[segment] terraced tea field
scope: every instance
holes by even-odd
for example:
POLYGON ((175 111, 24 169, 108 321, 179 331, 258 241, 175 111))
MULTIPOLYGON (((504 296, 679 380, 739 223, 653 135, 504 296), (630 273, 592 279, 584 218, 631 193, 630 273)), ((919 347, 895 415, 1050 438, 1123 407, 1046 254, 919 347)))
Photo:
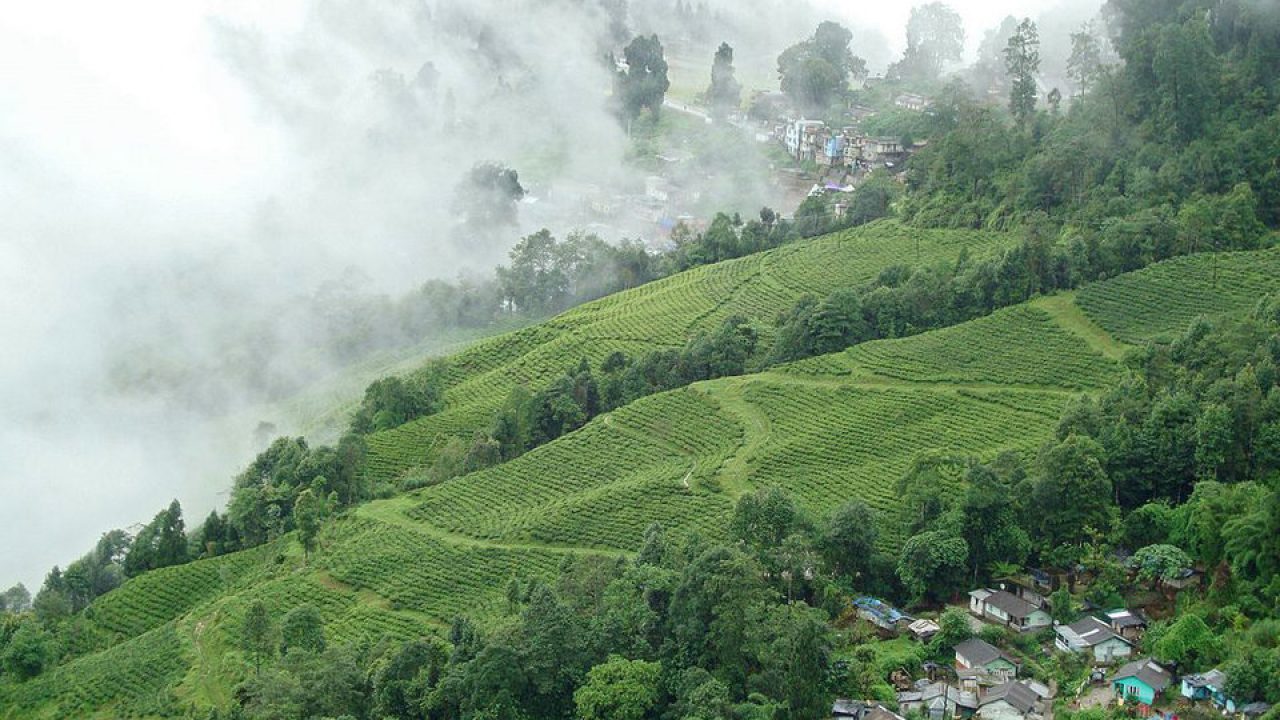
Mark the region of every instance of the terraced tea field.
POLYGON ((1175 258, 1141 270, 1088 286, 1079 291, 1078 303, 1091 319, 1117 339, 1132 344, 1140 344, 1160 336, 1177 336, 1197 317, 1250 309, 1264 295, 1280 292, 1280 247, 1262 251, 1204 254, 1175 258))
MULTIPOLYGON (((850 498, 862 498, 883 514, 881 541, 887 551, 902 543, 895 486, 914 458, 927 451, 989 458, 1005 450, 1032 451, 1051 435, 1063 406, 1076 394, 1100 388, 1117 375, 1125 347, 1107 329, 1124 326, 1132 339, 1179 326, 1158 316, 1162 296, 1200 270, 1200 260, 1150 269, 1152 290, 1124 276, 1078 293, 1043 298, 962 325, 902 339, 879 341, 753 375, 716 380, 641 399, 511 462, 400 496, 368 503, 328 523, 308 564, 290 536, 264 548, 145 575, 98 600, 91 613, 94 626, 119 640, 109 649, 65 664, 30 684, 0 684, 0 718, 141 717, 161 698, 177 697, 200 708, 226 704, 245 671, 236 636, 249 603, 261 599, 276 617, 302 603, 319 610, 331 643, 440 633, 460 613, 494 623, 506 610, 505 589, 511 578, 551 578, 565 558, 585 554, 619 555, 635 550, 649 523, 722 539, 734 501, 757 488, 779 485, 817 516, 850 498), (1122 301, 1149 316, 1125 321, 1122 301)), ((662 300, 663 294, 692 292, 666 281, 633 291, 633 302, 669 313, 655 322, 616 295, 540 325, 487 341, 492 353, 467 350, 452 365, 451 409, 439 416, 378 437, 401 448, 380 451, 385 473, 424 457, 434 436, 468 429, 515 382, 537 383, 582 353, 596 359, 615 348, 645 349, 677 341, 660 324, 700 329, 739 309, 760 313, 802 291, 801 277, 868 277, 894 254, 873 249, 895 226, 880 226, 868 235, 845 235, 775 252, 729 265, 729 280, 704 267, 687 280, 704 299, 662 300), (860 246, 870 259, 858 267, 840 267, 860 246), (681 314, 673 305, 697 304, 696 312, 681 314)), ((1252 281, 1249 292, 1224 292, 1219 308, 1244 307, 1272 285, 1243 270, 1280 257, 1270 251, 1221 260, 1252 281)), ((939 257, 958 249, 959 234, 939 238, 939 257)), ((1172 300, 1172 312, 1191 317, 1172 300)))
POLYGON ((517 383, 536 389, 554 380, 581 357, 598 362, 615 350, 635 355, 658 348, 680 346, 696 332, 714 327, 733 314, 741 314, 768 323, 806 292, 822 296, 837 288, 865 284, 890 265, 915 261, 918 240, 920 262, 954 261, 964 249, 972 256, 981 256, 1014 243, 1014 237, 992 233, 908 229, 893 222, 882 222, 714 265, 701 267, 575 308, 547 322, 476 344, 453 358, 449 374, 445 411, 369 437, 368 475, 377 480, 392 479, 425 462, 434 448, 453 435, 468 437, 476 429, 486 427, 494 411, 517 383))

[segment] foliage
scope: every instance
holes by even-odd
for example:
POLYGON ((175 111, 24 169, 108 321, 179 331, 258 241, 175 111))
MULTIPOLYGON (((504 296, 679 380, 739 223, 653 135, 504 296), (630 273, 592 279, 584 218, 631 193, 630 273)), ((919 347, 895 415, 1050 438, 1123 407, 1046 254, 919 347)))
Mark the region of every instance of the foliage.
POLYGON ((711 73, 711 81, 705 95, 714 115, 722 117, 728 113, 737 111, 741 102, 742 85, 734 76, 734 50, 728 43, 722 42, 715 53, 711 73))
POLYGON ((1015 33, 1011 36, 1005 49, 1005 66, 1011 81, 1009 108, 1016 121, 1021 125, 1025 125, 1034 112, 1038 94, 1036 78, 1040 66, 1039 41, 1038 31, 1035 23, 1027 17, 1019 24, 1015 33))
POLYGON ((658 701, 662 668, 660 663, 626 659, 617 655, 609 657, 606 662, 595 666, 589 671, 585 683, 575 691, 574 698, 578 717, 582 720, 642 720, 658 701))
POLYGON ((487 162, 475 165, 460 182, 456 191, 453 205, 455 212, 461 216, 462 224, 466 231, 490 238, 497 227, 515 225, 517 218, 517 202, 524 197, 525 191, 519 181, 518 171, 498 163, 487 162))
POLYGON ((853 54, 848 46, 853 34, 836 22, 826 21, 818 26, 813 36, 786 49, 778 58, 778 69, 781 90, 789 96, 794 103, 806 113, 822 113, 837 99, 848 91, 850 77, 862 77, 866 74, 865 61, 853 54))
POLYGON ((56 652, 53 638, 36 620, 28 619, 19 623, 6 644, 0 647, 0 667, 7 674, 19 680, 25 680, 38 675, 55 660, 56 652))
POLYGON ((152 569, 185 563, 189 560, 188 547, 181 507, 175 498, 167 508, 156 515, 154 519, 139 532, 130 545, 124 560, 124 572, 132 577, 152 569))
POLYGON ((904 545, 897 567, 898 577, 914 602, 939 602, 948 598, 964 585, 969 549, 964 539, 940 530, 934 530, 915 534, 904 545))
POLYGON ((1221 658, 1223 650, 1220 638, 1208 626, 1200 616, 1193 614, 1184 614, 1166 628, 1151 645, 1151 650, 1157 659, 1174 664, 1183 672, 1193 672, 1204 671, 1216 665, 1221 658))
POLYGON ((963 50, 965 36, 962 17, 943 2, 933 2, 912 7, 906 28, 907 46, 902 58, 890 72, 918 82, 929 82, 937 79, 947 63, 959 61, 963 50))
POLYGON ((1191 568, 1192 560, 1181 548, 1167 544, 1155 544, 1140 548, 1128 561, 1131 568, 1136 569, 1137 578, 1153 582, 1160 581, 1170 581, 1178 579, 1183 571, 1191 568))
POLYGON ((668 65, 664 57, 663 47, 656 34, 647 36, 637 35, 624 49, 625 69, 616 71, 615 94, 623 118, 634 121, 645 108, 654 116, 660 113, 665 93, 669 88, 668 65))

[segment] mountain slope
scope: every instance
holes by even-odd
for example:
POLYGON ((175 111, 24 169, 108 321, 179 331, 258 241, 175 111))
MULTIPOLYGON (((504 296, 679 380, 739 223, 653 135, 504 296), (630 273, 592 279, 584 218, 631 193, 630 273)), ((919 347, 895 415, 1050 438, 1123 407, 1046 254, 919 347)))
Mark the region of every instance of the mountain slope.
MULTIPOLYGON (((106 637, 107 649, 81 657, 24 685, 0 685, 0 717, 150 717, 167 697, 202 707, 226 704, 247 663, 237 644, 241 621, 250 602, 262 599, 277 617, 301 603, 318 608, 331 641, 438 633, 459 613, 487 622, 506 612, 505 586, 512 578, 550 577, 566 558, 593 553, 617 555, 635 547, 646 525, 657 520, 670 529, 722 538, 735 499, 759 487, 782 486, 813 513, 824 513, 847 498, 862 498, 883 514, 882 544, 890 551, 905 539, 894 518, 899 506, 896 483, 916 455, 930 451, 991 457, 1005 450, 1031 451, 1051 435, 1064 405, 1076 394, 1100 388, 1118 376, 1123 346, 1107 330, 1121 314, 1099 312, 1099 299, 1123 291, 1134 307, 1147 308, 1146 328, 1176 327, 1181 320, 1162 319, 1160 298, 1170 292, 1167 277, 1197 276, 1215 260, 1202 256, 1095 285, 1083 292, 1043 298, 956 326, 906 338, 878 341, 749 376, 724 378, 641 399, 511 462, 401 496, 369 503, 327 523, 318 550, 306 564, 291 536, 257 549, 141 576, 98 600, 85 616, 90 628, 106 637)), ((548 326, 539 326, 485 343, 524 349, 502 355, 489 368, 503 368, 559 339, 548 326)), ((1244 293, 1225 286, 1216 308, 1241 309, 1277 282, 1257 282, 1244 293)), ((1275 251, 1262 251, 1229 259, 1243 267, 1267 267, 1275 251)), ((1169 312, 1185 318, 1176 302, 1169 312)))
POLYGON ((835 289, 865 284, 892 264, 957 260, 962 251, 978 257, 1015 243, 1014 236, 989 233, 910 229, 893 222, 881 222, 733 260, 697 268, 580 306, 551 320, 474 345, 450 360, 445 411, 369 437, 368 471, 373 480, 390 480, 425 462, 432 449, 451 436, 469 437, 474 430, 487 428, 493 414, 514 387, 523 383, 536 390, 550 383, 584 357, 596 364, 614 350, 633 354, 683 345, 692 334, 714 328, 730 315, 741 314, 767 325, 806 292, 822 296, 835 289))

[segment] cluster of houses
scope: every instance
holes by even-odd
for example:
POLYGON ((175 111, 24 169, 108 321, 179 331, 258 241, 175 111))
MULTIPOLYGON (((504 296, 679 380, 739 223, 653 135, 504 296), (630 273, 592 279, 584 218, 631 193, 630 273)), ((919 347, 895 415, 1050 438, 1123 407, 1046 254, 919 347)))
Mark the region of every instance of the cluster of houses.
MULTIPOLYGON (((1225 693, 1227 677, 1220 669, 1176 678, 1172 671, 1149 658, 1137 657, 1137 645, 1148 623, 1140 612, 1123 608, 1089 615, 1075 622, 1055 624, 1048 611, 1047 578, 1033 578, 1029 581, 1007 580, 992 588, 979 588, 969 593, 969 612, 976 620, 1021 634, 1052 627, 1056 651, 1085 655, 1094 669, 1092 677, 1095 682, 1107 682, 1107 667, 1120 666, 1108 679, 1116 701, 1135 706, 1141 718, 1157 715, 1150 709, 1167 693, 1179 691, 1185 701, 1210 703, 1225 715, 1253 720, 1271 709, 1264 703, 1239 704, 1225 693)), ((1016 658, 976 636, 954 646, 954 683, 937 679, 935 671, 913 684, 898 684, 898 713, 906 714, 915 711, 928 720, 950 720, 977 717, 987 720, 1042 720, 1049 716, 1055 689, 1019 676, 1022 667, 1016 658)), ((875 625, 884 634, 905 634, 925 643, 940 630, 934 621, 914 618, 875 598, 863 597, 854 601, 858 616, 875 625)))
POLYGON ((845 169, 852 171, 873 169, 879 167, 893 168, 899 166, 917 146, 905 148, 900 139, 891 137, 870 137, 853 127, 836 128, 828 127, 824 121, 803 119, 786 121, 774 128, 773 137, 779 140, 790 156, 801 162, 812 161, 820 167, 845 169))

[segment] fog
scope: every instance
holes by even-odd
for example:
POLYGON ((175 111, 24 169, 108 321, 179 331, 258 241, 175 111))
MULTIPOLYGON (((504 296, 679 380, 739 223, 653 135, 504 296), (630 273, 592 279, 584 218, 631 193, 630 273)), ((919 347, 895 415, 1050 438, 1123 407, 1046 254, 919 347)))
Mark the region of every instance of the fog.
MULTIPOLYGON (((581 192, 643 184, 644 172, 627 164, 629 138, 605 106, 611 79, 600 55, 616 46, 598 0, 277 0, 270 3, 145 1, 125 3, 25 3, 0 16, 0 349, 0 584, 23 580, 34 592, 49 567, 74 560, 105 530, 146 521, 174 496, 183 502, 189 529, 222 501, 232 475, 252 458, 260 419, 296 430, 276 402, 340 369, 316 350, 316 297, 323 286, 394 297, 429 279, 488 272, 520 235, 546 225, 559 235, 583 224, 581 192), (519 207, 520 225, 484 240, 459 234, 449 207, 461 176, 482 161, 499 161, 517 169, 532 199, 519 207)), ((679 38, 667 0, 631 0, 629 30, 671 33, 673 82, 706 83, 713 46, 723 39, 735 45, 744 89, 776 89, 775 55, 830 17, 855 29, 854 50, 879 72, 901 52, 909 5, 845 0, 722 0, 708 4, 723 21, 707 38, 679 38)), ((1008 14, 1035 16, 1058 6, 1050 2, 958 0, 972 54, 983 31, 1008 14)), ((749 211, 775 199, 775 189, 761 181, 707 182, 710 206, 749 211)), ((610 241, 647 232, 620 220, 600 230, 610 241)), ((1090 16, 1098 2, 1060 4, 1059 14, 1090 16)))

